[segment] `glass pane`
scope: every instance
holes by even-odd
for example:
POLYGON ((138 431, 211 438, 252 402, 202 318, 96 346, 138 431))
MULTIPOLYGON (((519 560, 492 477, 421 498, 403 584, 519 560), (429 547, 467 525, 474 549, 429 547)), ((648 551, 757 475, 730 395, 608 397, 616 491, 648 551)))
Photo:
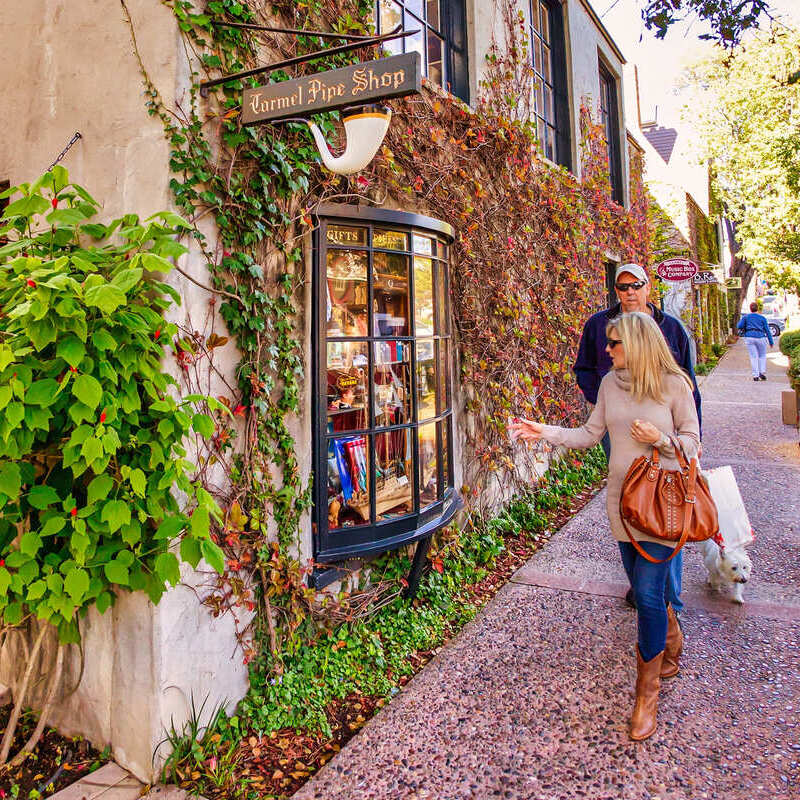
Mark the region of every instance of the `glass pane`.
POLYGON ((532 0, 530 5, 531 11, 531 23, 533 27, 538 32, 540 28, 539 19, 538 0, 532 0))
POLYGON ((440 21, 439 0, 427 0, 426 7, 427 5, 427 21, 430 26, 437 30, 441 29, 440 21))
POLYGON ((412 489, 413 473, 412 450, 412 429, 403 428, 398 430, 383 432, 375 435, 376 460, 376 509, 377 521, 382 521, 413 512, 413 494, 412 489))
POLYGON ((367 435, 330 439, 327 452, 328 468, 327 498, 328 502, 328 529, 351 527, 368 524, 370 520, 369 497, 369 441, 367 435))
POLYGON ((326 238, 329 243, 351 246, 366 246, 367 242, 367 232, 366 228, 336 225, 329 225, 327 229, 326 238))
POLYGON ((541 74, 542 70, 541 40, 537 37, 534 37, 533 47, 534 51, 534 66, 537 73, 541 74))
POLYGON ((556 136, 555 129, 551 127, 548 127, 547 132, 547 157, 551 159, 553 162, 557 162, 556 154, 557 156, 556 145, 556 136))
MULTIPOLYGON (((405 0, 405 8, 421 19, 423 16, 423 0, 405 0)), ((406 29, 411 29, 412 25, 417 28, 419 24, 417 20, 406 20, 406 29)))
POLYGON ((359 250, 328 250, 326 314, 328 336, 367 336, 367 253, 359 250))
MULTIPOLYGON (((402 24, 402 12, 398 4, 389 0, 380 0, 379 15, 380 13, 380 33, 382 34, 390 32, 402 24)), ((403 39, 398 39, 382 43, 383 49, 393 54, 398 54, 403 52, 403 39)))
POLYGON ((542 67, 543 69, 542 74, 547 83, 552 84, 552 74, 551 70, 552 54, 549 48, 542 46, 542 67))
POLYGON ((411 376, 410 343, 394 341, 374 342, 374 378, 373 382, 376 422, 376 426, 388 426, 411 422, 411 376))
POLYGON ((408 239, 407 234, 398 231, 378 229, 375 229, 373 233, 373 247, 378 248, 404 251, 408 249, 408 239))
POLYGON ((369 427, 367 416, 367 397, 366 392, 368 364, 368 344, 364 342, 328 342, 327 347, 327 385, 328 433, 367 429, 369 427))
POLYGON ((544 98, 543 115, 548 122, 552 123, 554 122, 553 101, 553 91, 546 85, 543 90, 544 94, 544 98))
POLYGON ((544 112, 543 89, 541 81, 537 79, 535 90, 535 106, 537 115, 544 117, 544 112))
POLYGON ((404 255, 375 252, 373 258, 373 336, 406 336, 410 334, 409 319, 409 294, 408 273, 409 257, 404 255))
POLYGON ((424 44, 425 38, 424 34, 425 30, 424 25, 415 20, 406 14, 406 18, 404 30, 412 30, 419 31, 415 34, 404 38, 406 53, 415 51, 420 53, 423 70, 426 70, 424 44))
POLYGON ((440 335, 445 335, 449 333, 449 320, 447 311, 445 273, 446 269, 446 265, 442 263, 438 263, 436 273, 436 320, 437 324, 436 333, 440 335))
POLYGON ((437 415, 437 382, 436 377, 434 339, 424 339, 416 341, 417 375, 417 420, 429 419, 437 415))
POLYGON ((439 340, 437 344, 438 361, 439 367, 437 371, 438 384, 437 385, 437 414, 441 414, 449 407, 450 403, 449 360, 449 340, 439 340))
POLYGON ((439 86, 443 85, 443 67, 442 62, 443 44, 441 39, 429 30, 427 39, 428 43, 428 78, 439 86))
POLYGON ((447 249, 446 245, 442 242, 437 240, 436 244, 437 248, 437 254, 439 258, 447 259, 447 249))
POLYGON ((416 336, 433 335, 433 261, 429 258, 414 257, 415 310, 416 336))
POLYGON ((443 480, 439 487, 438 498, 442 499, 444 495, 445 489, 451 485, 449 474, 449 419, 438 423, 439 433, 441 444, 440 456, 442 463, 442 470, 443 480))
POLYGON ((438 484, 438 461, 436 429, 437 423, 433 422, 424 425, 420 425, 418 429, 420 460, 420 482, 419 486, 420 496, 420 509, 436 501, 438 494, 437 490, 438 484))
POLYGON ((434 255, 433 247, 433 243, 430 238, 414 234, 413 239, 413 246, 414 252, 424 255, 434 255))
POLYGON ((544 2, 540 2, 541 24, 541 31, 543 40, 549 44, 550 42, 549 17, 549 10, 547 4, 544 2))

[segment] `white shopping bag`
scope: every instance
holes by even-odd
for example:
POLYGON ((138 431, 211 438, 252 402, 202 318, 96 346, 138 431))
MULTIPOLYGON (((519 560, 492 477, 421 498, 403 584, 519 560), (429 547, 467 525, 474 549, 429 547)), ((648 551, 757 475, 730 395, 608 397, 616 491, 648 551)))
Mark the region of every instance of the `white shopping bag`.
POLYGON ((746 546, 754 541, 754 534, 732 469, 729 465, 702 471, 702 475, 706 482, 717 508, 721 537, 726 547, 730 548, 746 546))

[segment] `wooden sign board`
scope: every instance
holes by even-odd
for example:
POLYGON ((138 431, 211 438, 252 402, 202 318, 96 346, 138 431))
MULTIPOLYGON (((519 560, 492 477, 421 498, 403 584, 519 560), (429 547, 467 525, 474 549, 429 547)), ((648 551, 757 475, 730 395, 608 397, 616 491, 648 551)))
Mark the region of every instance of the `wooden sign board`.
POLYGON ((318 73, 287 81, 244 90, 242 104, 242 123, 246 125, 266 121, 298 116, 303 117, 322 112, 418 93, 421 88, 421 61, 419 52, 412 52, 318 73))
POLYGON ((731 289, 742 289, 742 278, 739 276, 732 276, 725 279, 725 284, 726 288, 731 289))

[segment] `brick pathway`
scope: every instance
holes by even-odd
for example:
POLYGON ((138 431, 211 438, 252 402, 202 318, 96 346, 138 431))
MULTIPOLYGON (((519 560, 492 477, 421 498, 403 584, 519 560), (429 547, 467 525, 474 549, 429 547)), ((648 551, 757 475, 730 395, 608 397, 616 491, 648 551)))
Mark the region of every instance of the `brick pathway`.
POLYGON ((758 537, 751 551, 755 568, 741 608, 705 590, 705 570, 695 550, 686 553, 684 626, 687 639, 682 674, 662 689, 659 732, 639 745, 629 741, 625 732, 633 695, 635 616, 621 601, 627 583, 609 532, 601 493, 526 565, 471 624, 449 645, 296 796, 297 800, 435 799, 626 800, 762 800, 800 798, 800 454, 797 431, 780 423, 780 390, 786 388, 785 361, 776 351, 769 355, 768 382, 751 382, 744 344, 738 343, 703 384, 705 464, 733 464, 758 537))

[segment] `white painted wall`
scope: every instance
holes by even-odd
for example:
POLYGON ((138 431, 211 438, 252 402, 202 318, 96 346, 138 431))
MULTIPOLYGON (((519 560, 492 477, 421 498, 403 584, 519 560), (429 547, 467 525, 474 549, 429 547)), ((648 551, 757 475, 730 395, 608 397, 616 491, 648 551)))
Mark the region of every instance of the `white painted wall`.
MULTIPOLYGON (((73 180, 85 186, 104 205, 103 217, 108 219, 130 210, 144 216, 172 206, 168 167, 168 149, 159 119, 147 116, 140 72, 120 3, 107 0, 2 0, 0 14, 3 45, 0 49, 0 92, 4 106, 3 144, 0 148, 0 177, 14 184, 35 179, 53 160, 77 129, 83 137, 63 160, 73 180)), ((241 660, 230 615, 214 620, 197 599, 206 577, 190 570, 184 572, 185 585, 168 592, 156 608, 142 593, 120 595, 114 608, 102 616, 93 611, 82 623, 85 669, 77 691, 57 705, 50 721, 68 734, 83 734, 101 749, 110 743, 114 758, 146 783, 156 777, 161 763, 152 756, 172 718, 180 729, 186 719, 192 695, 198 707, 208 695, 207 711, 223 699, 234 705, 247 690, 247 671, 241 660)), ((135 26, 139 48, 149 74, 170 105, 186 98, 187 78, 184 53, 171 11, 154 0, 126 0, 135 26)), ((169 279, 184 296, 184 307, 175 311, 175 320, 205 317, 209 294, 174 274, 169 279)), ((182 260, 183 267, 205 284, 208 278, 203 259, 194 252, 182 260)), ((69 660, 66 686, 78 680, 80 662, 76 655, 69 660)), ((0 676, 11 667, 2 663, 0 676)))

